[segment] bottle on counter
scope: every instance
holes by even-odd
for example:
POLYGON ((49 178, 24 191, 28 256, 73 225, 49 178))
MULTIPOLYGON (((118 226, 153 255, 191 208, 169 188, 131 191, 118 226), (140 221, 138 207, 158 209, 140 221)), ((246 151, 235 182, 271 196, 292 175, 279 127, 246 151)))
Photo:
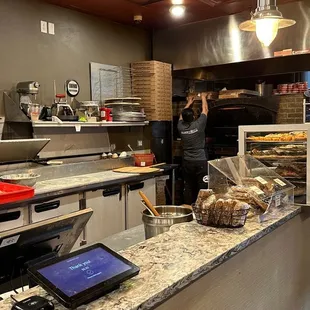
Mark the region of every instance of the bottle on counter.
POLYGON ((107 120, 106 115, 106 108, 105 107, 101 107, 100 110, 100 120, 104 122, 108 121, 107 120))

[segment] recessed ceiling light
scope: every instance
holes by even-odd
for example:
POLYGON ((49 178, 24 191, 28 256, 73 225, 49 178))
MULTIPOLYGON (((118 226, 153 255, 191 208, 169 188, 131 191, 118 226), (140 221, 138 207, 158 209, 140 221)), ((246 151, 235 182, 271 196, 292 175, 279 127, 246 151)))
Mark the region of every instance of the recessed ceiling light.
POLYGON ((170 11, 171 15, 177 18, 183 17, 185 13, 185 6, 181 5, 173 5, 170 9, 170 11))
POLYGON ((171 1, 173 5, 182 5, 183 4, 183 0, 173 0, 171 1))

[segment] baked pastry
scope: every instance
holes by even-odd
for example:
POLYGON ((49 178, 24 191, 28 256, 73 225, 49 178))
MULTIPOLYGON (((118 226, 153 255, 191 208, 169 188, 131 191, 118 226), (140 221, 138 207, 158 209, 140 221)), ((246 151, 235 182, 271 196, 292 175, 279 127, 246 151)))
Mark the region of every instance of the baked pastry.
POLYGON ((199 191, 197 199, 205 199, 209 197, 214 194, 213 190, 211 189, 203 189, 199 191))
POLYGON ((202 206, 203 209, 210 210, 215 206, 216 202, 216 197, 214 194, 210 196, 205 200, 203 201, 202 206))
POLYGON ((196 202, 196 205, 201 206, 202 206, 203 201, 207 199, 209 197, 214 194, 213 190, 207 189, 203 189, 199 191, 196 202))
POLYGON ((268 135, 262 136, 251 136, 247 138, 250 140, 261 141, 280 142, 299 141, 303 141, 307 140, 307 133, 302 131, 300 132, 278 133, 266 134, 268 135))
MULTIPOLYGON (((227 227, 239 227, 244 225, 250 206, 244 202, 234 199, 230 198, 226 199, 220 198, 218 200, 211 190, 211 192, 204 191, 198 195, 198 200, 203 201, 199 207, 197 203, 193 208, 198 222, 207 225, 227 227)), ((241 188, 236 187, 236 190, 241 190, 241 188)), ((247 193, 241 192, 243 194, 247 193)))
POLYGON ((300 164, 294 163, 292 164, 289 163, 285 164, 281 164, 276 168, 275 172, 280 175, 284 177, 297 177, 295 178, 301 177, 305 177, 306 175, 306 165, 302 163, 300 164))
POLYGON ((302 140, 306 140, 307 138, 307 133, 303 131, 298 131, 300 132, 296 131, 298 132, 292 132, 289 134, 293 135, 295 140, 297 141, 302 140))
POLYGON ((228 197, 239 200, 247 204, 252 206, 254 208, 260 208, 264 210, 266 210, 268 206, 262 199, 253 189, 245 187, 237 186, 232 186, 226 195, 226 197, 228 197))

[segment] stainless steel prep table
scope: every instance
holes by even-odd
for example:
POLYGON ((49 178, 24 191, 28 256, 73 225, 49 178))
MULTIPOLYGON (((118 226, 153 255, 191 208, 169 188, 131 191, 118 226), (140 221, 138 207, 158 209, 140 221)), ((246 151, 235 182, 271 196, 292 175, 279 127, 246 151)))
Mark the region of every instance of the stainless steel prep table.
MULTIPOLYGON (((174 177, 174 171, 179 165, 165 165, 163 171, 149 174, 126 174, 114 173, 114 178, 111 178, 104 180, 104 174, 111 171, 105 171, 97 173, 93 173, 86 175, 79 175, 74 178, 74 186, 67 183, 71 182, 73 177, 49 180, 50 183, 56 183, 48 188, 48 186, 42 189, 42 183, 47 181, 38 182, 35 191, 35 195, 33 198, 13 203, 0 205, 0 209, 13 209, 19 207, 27 207, 31 204, 36 203, 41 203, 45 201, 67 196, 69 195, 82 193, 121 184, 129 184, 132 182, 138 182, 142 181, 165 174, 172 173, 172 177, 174 177), (87 183, 82 181, 83 176, 89 176, 87 183), (93 178, 93 183, 88 181, 93 178)), ((172 199, 174 202, 174 191, 173 189, 172 199)), ((172 181, 173 185, 174 181, 172 181)))

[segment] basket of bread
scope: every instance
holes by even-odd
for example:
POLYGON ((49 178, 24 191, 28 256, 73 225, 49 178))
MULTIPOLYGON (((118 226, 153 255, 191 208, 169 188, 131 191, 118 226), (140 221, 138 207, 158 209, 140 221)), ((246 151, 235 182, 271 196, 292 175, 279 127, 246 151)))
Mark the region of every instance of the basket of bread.
POLYGON ((205 225, 219 227, 243 227, 248 216, 258 216, 258 221, 262 222, 270 218, 285 206, 290 205, 294 203, 293 192, 294 194, 294 186, 289 182, 267 167, 259 161, 251 156, 246 155, 244 156, 237 156, 229 158, 217 159, 209 162, 209 190, 201 190, 198 195, 196 202, 193 208, 198 223, 205 225))
POLYGON ((193 206, 193 210, 198 223, 207 226, 222 227, 231 228, 235 228, 244 226, 246 221, 247 215, 250 209, 250 205, 246 202, 235 199, 227 198, 224 196, 220 197, 214 194, 213 190, 200 190, 196 202, 193 206))

